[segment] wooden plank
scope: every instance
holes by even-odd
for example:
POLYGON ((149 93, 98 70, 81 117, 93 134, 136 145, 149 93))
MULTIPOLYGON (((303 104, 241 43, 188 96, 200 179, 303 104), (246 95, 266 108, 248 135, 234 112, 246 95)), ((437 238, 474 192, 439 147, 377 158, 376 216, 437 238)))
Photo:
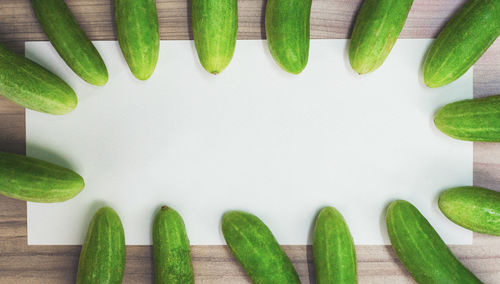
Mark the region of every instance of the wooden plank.
MULTIPOLYGON (((311 16, 311 38, 347 38, 361 0, 313 0, 311 16)), ((466 0, 442 0, 438 1, 426 0, 415 0, 406 25, 401 35, 402 38, 423 38, 434 37, 442 26, 453 13, 466 0)), ((2 0, 0 14, 0 41, 4 43, 22 43, 29 40, 46 40, 46 36, 42 32, 32 12, 28 0, 2 0)), ((95 0, 67 0, 68 5, 79 22, 92 40, 111 40, 116 38, 113 26, 113 15, 111 1, 95 0)), ((157 0, 161 38, 167 40, 192 38, 191 34, 189 5, 187 0, 157 0)), ((264 21, 265 0, 238 0, 239 26, 238 39, 258 39, 265 38, 264 21)))
MULTIPOLYGON (((0 283, 74 283, 80 246, 27 246, 26 215, 26 203, 0 196, 0 283)), ((28 0, 1 0, 0 5, 0 41, 18 52, 23 53, 24 42, 30 40, 46 40, 31 11, 28 0)), ((360 0, 314 0, 311 19, 311 38, 348 38, 360 0)), ((193 246, 192 251, 197 283, 250 283, 225 246, 193 246)), ((401 265, 390 246, 357 246, 359 281, 363 283, 414 283, 401 265)), ((447 20, 465 0, 415 0, 406 25, 401 35, 402 38, 423 38, 434 37, 447 20)), ((486 283, 500 283, 500 239, 475 233, 473 246, 452 246, 456 255, 486 283)), ((78 21, 93 40, 113 40, 117 37, 114 33, 111 1, 97 0, 66 0, 78 21)), ((165 40, 191 39, 189 7, 187 0, 157 0, 161 37, 165 40)), ((0 151, 25 153, 25 131, 24 110, 0 97, 0 151)), ((500 190, 500 144, 475 143, 474 148, 474 184, 500 190)), ((500 41, 497 41, 474 67, 474 92, 476 97, 500 93, 500 65, 500 41)), ((263 21, 264 17, 265 0, 239 0, 239 29, 238 36, 240 40, 265 38, 263 21)), ((149 246, 128 246, 125 283, 152 283, 152 252, 149 246)), ((313 282, 313 270, 310 246, 283 246, 297 269, 304 283, 313 282)))

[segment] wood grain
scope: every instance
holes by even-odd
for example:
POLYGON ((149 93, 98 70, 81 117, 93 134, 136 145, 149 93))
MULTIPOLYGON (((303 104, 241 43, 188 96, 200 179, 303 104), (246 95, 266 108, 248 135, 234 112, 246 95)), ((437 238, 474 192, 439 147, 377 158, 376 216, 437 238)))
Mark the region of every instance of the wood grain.
MULTIPOLYGON (((74 283, 80 246, 27 246, 26 215, 26 203, 0 196, 0 283, 74 283)), ((0 41, 18 52, 23 53, 24 42, 30 40, 47 40, 32 13, 28 0, 1 0, 0 5, 0 41)), ((355 15, 361 0, 313 0, 311 21, 311 38, 348 38, 355 15)), ((193 246, 192 251, 197 283, 250 283, 225 246, 193 246)), ((389 246, 357 246, 360 283, 413 283, 389 246)), ((426 38, 436 36, 442 26, 465 0, 415 0, 406 25, 401 35, 402 38, 426 38)), ((500 239, 475 233, 473 246, 454 246, 451 250, 485 283, 500 283, 500 239)), ((84 29, 93 40, 115 40, 111 0, 66 0, 69 6, 84 29)), ((161 35, 162 40, 191 39, 188 0, 157 0, 161 35)), ((25 133, 24 110, 0 97, 0 151, 25 153, 25 133)), ((474 148, 474 184, 500 190, 500 144, 475 143, 474 148)), ((476 97, 500 93, 500 44, 498 40, 474 67, 474 92, 476 97)), ((239 0, 239 40, 265 38, 263 21, 265 0, 239 0)), ((127 251, 127 264, 124 283, 152 283, 152 252, 149 246, 128 246, 127 251)), ((311 261, 311 248, 304 246, 283 246, 297 269, 304 283, 313 282, 313 267, 311 261)))

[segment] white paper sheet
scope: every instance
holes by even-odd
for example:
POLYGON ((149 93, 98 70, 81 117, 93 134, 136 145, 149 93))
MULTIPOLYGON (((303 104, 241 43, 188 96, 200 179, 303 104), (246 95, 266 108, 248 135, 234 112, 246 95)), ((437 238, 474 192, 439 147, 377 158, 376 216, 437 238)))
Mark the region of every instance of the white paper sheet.
POLYGON ((281 244, 304 244, 310 241, 310 231, 315 214, 323 206, 334 205, 345 217, 357 244, 388 244, 384 222, 384 208, 393 199, 406 199, 416 205, 449 244, 468 244, 472 243, 472 234, 448 221, 439 211, 436 202, 439 191, 450 187, 472 184, 472 143, 456 141, 438 132, 432 124, 433 113, 441 106, 457 100, 472 98, 472 71, 446 87, 431 90, 423 85, 420 70, 423 58, 431 40, 399 40, 385 64, 373 74, 359 76, 350 69, 346 54, 347 40, 311 40, 309 66, 298 76, 287 74, 274 63, 268 52, 265 41, 238 41, 234 57, 228 68, 216 77, 201 69, 192 41, 162 41, 159 63, 153 76, 147 82, 140 82, 131 75, 116 42, 95 42, 111 73, 109 83, 104 87, 90 86, 74 75, 47 42, 26 43, 26 55, 66 79, 79 95, 79 105, 73 113, 59 117, 27 111, 27 155, 45 159, 76 170, 85 178, 86 188, 75 199, 59 204, 28 204, 28 244, 61 245, 80 244, 84 238, 90 218, 99 206, 106 204, 116 209, 124 225, 127 244, 151 244, 151 227, 154 214, 160 205, 166 204, 178 210, 184 218, 191 243, 197 245, 224 244, 220 229, 220 219, 224 211, 232 209, 247 210, 259 216, 271 229, 281 244))

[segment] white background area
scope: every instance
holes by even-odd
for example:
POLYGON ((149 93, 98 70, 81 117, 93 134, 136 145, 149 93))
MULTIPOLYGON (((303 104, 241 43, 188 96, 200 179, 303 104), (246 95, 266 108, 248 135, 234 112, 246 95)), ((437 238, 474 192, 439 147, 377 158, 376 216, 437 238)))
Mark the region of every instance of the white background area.
POLYGON ((323 206, 334 205, 344 216, 357 244, 388 244, 384 209, 392 199, 405 199, 413 203, 428 219, 448 244, 472 244, 472 233, 453 224, 440 213, 436 203, 439 192, 450 187, 472 184, 472 143, 454 140, 439 132, 431 120, 437 108, 454 101, 472 97, 472 70, 450 85, 436 89, 425 88, 421 76, 421 65, 431 40, 399 40, 383 66, 371 74, 360 76, 351 70, 346 54, 348 40, 312 40, 308 67, 298 76, 285 73, 272 61, 264 41, 239 41, 230 66, 216 77, 208 73, 200 66, 192 41, 162 41, 159 62, 154 75, 146 82, 138 81, 132 76, 116 42, 95 42, 107 65, 111 80, 103 87, 95 87, 84 82, 71 71, 48 42, 26 43, 26 55, 65 79, 78 94, 79 104, 75 111, 65 116, 54 116, 26 111, 27 154, 74 169, 84 177, 87 186, 77 197, 64 203, 52 204, 28 203, 28 244, 59 245, 81 244, 91 217, 101 205, 110 205, 120 214, 125 230, 127 244, 143 245, 151 243, 151 228, 154 214, 161 205, 169 205, 183 216, 191 243, 195 245, 225 244, 220 229, 220 218, 226 210, 237 209, 253 212, 268 225, 281 244, 305 244, 310 242, 310 232, 316 212, 323 206))

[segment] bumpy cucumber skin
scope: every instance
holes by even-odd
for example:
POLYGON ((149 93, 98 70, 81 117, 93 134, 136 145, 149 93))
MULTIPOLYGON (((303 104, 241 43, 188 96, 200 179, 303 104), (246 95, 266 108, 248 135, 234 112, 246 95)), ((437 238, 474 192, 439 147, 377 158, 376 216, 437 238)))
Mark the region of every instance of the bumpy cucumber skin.
POLYGON ((309 52, 310 32, 310 15, 312 0, 268 0, 266 5, 265 22, 266 35, 269 49, 275 61, 286 71, 293 74, 299 74, 307 66, 309 52))
POLYGON ((87 82, 94 85, 101 86, 106 84, 108 80, 108 72, 103 60, 95 47, 78 24, 68 7, 63 0, 31 0, 32 6, 36 16, 40 24, 50 41, 61 57, 72 70, 80 77, 87 82))
POLYGON ((221 72, 230 62, 233 56, 236 44, 238 19, 237 12, 237 0, 192 0, 191 5, 192 27, 194 40, 199 59, 202 65, 206 71, 215 75, 221 72))
POLYGON ((37 159, 9 153, 0 152, 0 194, 13 198, 26 201, 43 203, 62 202, 70 199, 77 195, 84 187, 84 181, 82 177, 76 173, 68 169, 37 159))
POLYGON ((114 7, 117 35, 122 52, 128 64, 131 71, 136 78, 140 80, 147 80, 153 73, 157 64, 159 53, 160 39, 158 23, 158 18, 155 0, 114 0, 114 7))
POLYGON ((447 135, 456 139, 472 141, 491 142, 500 142, 500 95, 495 96, 491 96, 478 99, 465 100, 452 103, 444 106, 437 112, 434 118, 434 123, 438 129, 447 135))
POLYGON ((285 283, 289 284, 296 283, 300 283, 298 275, 290 260, 268 228, 259 218, 249 213, 238 211, 230 211, 225 213, 222 219, 222 230, 225 239, 233 255, 246 271, 253 283, 267 283, 271 284, 280 283, 285 283))
POLYGON ((194 283, 194 276, 190 250, 190 243, 185 229, 185 225, 181 216, 173 209, 163 206, 157 214, 154 220, 153 227, 154 266, 155 274, 155 283, 159 284, 166 283, 172 283, 185 284, 194 283))
POLYGON ((45 113, 56 115, 61 115, 66 114, 74 110, 77 104, 78 100, 76 95, 72 88, 57 76, 36 63, 26 58, 15 53, 0 45, 0 95, 26 108, 45 113))
POLYGON ((393 248, 400 260, 415 280, 419 283, 481 283, 453 254, 430 224, 425 218, 413 205, 406 201, 398 200, 391 203, 387 210, 386 221, 389 237, 393 248))
POLYGON ((443 192, 439 198, 439 207, 445 216, 455 223, 463 227, 476 232, 493 235, 500 236, 500 192, 495 191, 484 188, 468 186, 452 188, 443 192))
POLYGON ((500 1, 494 0, 469 0, 465 4, 452 18, 446 25, 440 33, 432 45, 424 63, 424 80, 426 85, 432 88, 439 87, 451 83, 461 76, 476 62, 495 40, 500 34, 500 1))
POLYGON ((360 74, 369 73, 381 66, 392 49, 398 38, 404 26, 413 2, 413 0, 365 0, 361 7, 355 23, 349 48, 349 57, 350 63, 353 69, 360 74))
POLYGON ((357 269, 355 248, 353 240, 348 227, 342 215, 334 207, 326 207, 321 210, 316 219, 313 241, 313 253, 317 284, 348 283, 357 283, 357 269))
POLYGON ((124 232, 120 218, 112 208, 108 207, 102 207, 94 216, 90 223, 86 237, 80 256, 78 270, 76 280, 76 284, 93 284, 102 283, 110 284, 114 283, 118 284, 122 282, 125 266, 126 256, 124 232))

